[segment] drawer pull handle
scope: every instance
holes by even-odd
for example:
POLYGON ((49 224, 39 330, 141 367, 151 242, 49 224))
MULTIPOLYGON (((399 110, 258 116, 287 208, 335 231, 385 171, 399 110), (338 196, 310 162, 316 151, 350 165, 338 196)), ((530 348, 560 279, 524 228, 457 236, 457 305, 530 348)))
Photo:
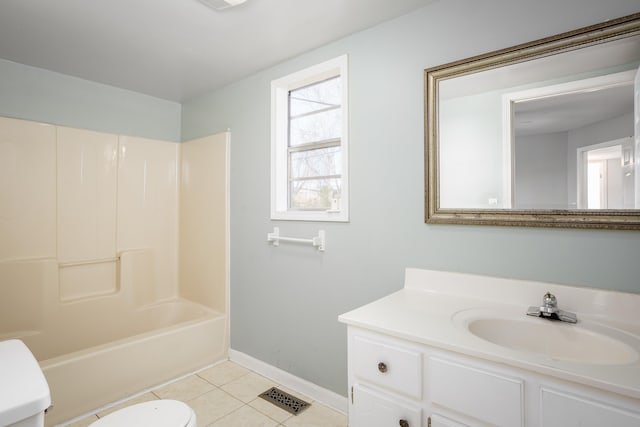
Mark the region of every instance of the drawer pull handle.
POLYGON ((378 362, 378 370, 382 373, 386 373, 388 369, 386 364, 384 362, 380 362, 379 364, 378 362))
POLYGON ((399 422, 400 427, 409 427, 409 422, 407 420, 403 419, 402 418, 399 422))

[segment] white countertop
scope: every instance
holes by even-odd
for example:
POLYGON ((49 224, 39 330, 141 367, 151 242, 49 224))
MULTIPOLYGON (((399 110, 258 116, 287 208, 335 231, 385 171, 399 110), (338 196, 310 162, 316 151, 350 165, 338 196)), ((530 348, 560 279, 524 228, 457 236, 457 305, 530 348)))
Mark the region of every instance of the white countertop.
MULTIPOLYGON (((558 297, 558 308, 576 313, 583 327, 593 324, 600 324, 617 330, 629 340, 630 346, 640 353, 640 295, 625 293, 536 282, 413 269, 407 269, 404 289, 338 317, 341 322, 422 344, 524 369, 640 399, 640 359, 624 365, 605 365, 581 363, 550 359, 547 355, 518 351, 500 346, 475 336, 455 320, 459 314, 471 309, 490 313, 526 316, 527 307, 540 304, 542 295, 549 290, 558 297)), ((549 320, 539 319, 543 323, 549 320)))

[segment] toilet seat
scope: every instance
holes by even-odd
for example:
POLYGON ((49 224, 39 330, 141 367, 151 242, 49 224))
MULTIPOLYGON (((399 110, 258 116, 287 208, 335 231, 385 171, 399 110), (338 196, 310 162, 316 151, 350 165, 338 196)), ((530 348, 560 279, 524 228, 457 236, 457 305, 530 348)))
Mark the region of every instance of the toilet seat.
POLYGON ((182 402, 174 400, 155 400, 130 406, 112 413, 91 424, 90 427, 137 427, 142 426, 165 427, 196 427, 196 417, 194 412, 189 406, 182 402))

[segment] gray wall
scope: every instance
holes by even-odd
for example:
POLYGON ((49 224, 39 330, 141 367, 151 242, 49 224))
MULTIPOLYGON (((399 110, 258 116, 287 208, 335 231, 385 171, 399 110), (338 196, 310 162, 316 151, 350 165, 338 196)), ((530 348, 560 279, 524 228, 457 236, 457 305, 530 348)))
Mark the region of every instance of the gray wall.
POLYGON ((502 92, 493 91, 439 101, 439 137, 444 143, 439 146, 440 208, 500 208, 504 206, 505 199, 504 190, 503 128, 502 117, 502 92), (496 199, 498 203, 492 205, 488 199, 496 199), (468 179, 471 174, 475 179, 468 179))
POLYGON ((406 266, 494 275, 640 292, 639 233, 592 230, 425 225, 424 221, 423 134, 423 69, 429 67, 639 11, 637 2, 626 0, 451 0, 439 2, 408 15, 302 55, 183 105, 183 141, 231 128, 231 347, 341 394, 346 394, 346 327, 336 321, 339 314, 401 288, 406 266), (347 52, 350 56, 350 134, 351 222, 344 224, 271 221, 269 217, 270 137, 270 80, 347 52), (312 237, 320 228, 327 232, 327 251, 319 254, 309 247, 283 244, 277 249, 266 244, 266 233, 278 225, 283 235, 312 237))
POLYGON ((180 141, 181 104, 164 100, 122 89, 0 59, 0 116, 10 117, 112 133, 171 141, 180 141))
POLYGON ((516 137, 515 144, 515 194, 513 207, 517 209, 534 209, 538 208, 551 209, 568 209, 567 181, 568 132, 558 132, 556 133, 542 134, 516 137))

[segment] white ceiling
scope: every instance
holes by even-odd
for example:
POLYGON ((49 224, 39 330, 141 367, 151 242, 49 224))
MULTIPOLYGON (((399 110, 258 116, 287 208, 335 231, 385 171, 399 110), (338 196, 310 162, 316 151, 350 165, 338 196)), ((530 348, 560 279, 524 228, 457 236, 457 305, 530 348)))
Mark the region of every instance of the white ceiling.
POLYGON ((180 102, 220 87, 309 50, 424 6, 434 0, 250 0, 236 7, 222 11, 209 9, 197 0, 0 0, 0 58, 139 92, 165 99, 180 102))
MULTIPOLYGON (((632 116, 634 109, 634 92, 633 81, 626 84, 597 90, 593 89, 573 93, 516 103, 514 110, 515 119, 514 130, 517 136, 544 134, 569 131, 628 114, 632 116)), ((628 123, 632 123, 632 117, 628 123)))

